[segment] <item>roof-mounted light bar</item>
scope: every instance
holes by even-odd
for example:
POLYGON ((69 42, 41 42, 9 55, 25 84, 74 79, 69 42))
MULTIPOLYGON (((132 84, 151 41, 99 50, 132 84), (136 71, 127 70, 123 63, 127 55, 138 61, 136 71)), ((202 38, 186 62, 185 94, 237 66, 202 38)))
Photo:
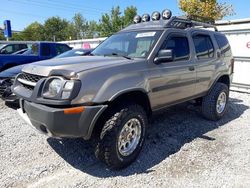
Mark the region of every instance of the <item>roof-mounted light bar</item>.
MULTIPOLYGON (((169 9, 165 9, 164 11, 163 9, 162 15, 159 13, 161 12, 156 11, 152 13, 151 17, 152 21, 157 21, 161 19, 161 16, 164 21, 165 20, 167 20, 171 18, 172 14, 172 13, 169 9)), ((134 23, 135 24, 143 22, 147 22, 150 21, 150 15, 148 14, 144 14, 141 16, 137 15, 135 16, 133 21, 134 23)))

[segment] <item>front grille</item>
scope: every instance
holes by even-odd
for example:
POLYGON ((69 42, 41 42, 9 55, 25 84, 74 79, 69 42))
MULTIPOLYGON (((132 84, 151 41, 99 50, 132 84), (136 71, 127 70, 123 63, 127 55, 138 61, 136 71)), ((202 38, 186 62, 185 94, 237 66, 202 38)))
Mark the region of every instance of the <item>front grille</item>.
POLYGON ((23 73, 18 77, 27 81, 28 81, 36 83, 42 78, 44 77, 36 75, 35 75, 24 73, 23 73))
POLYGON ((22 73, 18 76, 18 80, 21 85, 25 88, 31 91, 33 91, 36 84, 39 80, 43 78, 43 76, 35 75, 26 73, 22 73))

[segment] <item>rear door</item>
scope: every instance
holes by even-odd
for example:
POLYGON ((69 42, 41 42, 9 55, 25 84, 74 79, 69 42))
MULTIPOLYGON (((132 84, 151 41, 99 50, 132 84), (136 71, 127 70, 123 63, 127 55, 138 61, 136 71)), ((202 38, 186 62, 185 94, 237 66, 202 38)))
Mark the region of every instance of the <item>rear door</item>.
POLYGON ((215 76, 217 67, 216 66, 218 63, 216 50, 212 36, 207 32, 197 31, 192 34, 192 35, 195 51, 195 60, 197 63, 196 67, 197 71, 197 77, 196 94, 202 94, 208 91, 209 87, 210 89, 211 82, 215 76))

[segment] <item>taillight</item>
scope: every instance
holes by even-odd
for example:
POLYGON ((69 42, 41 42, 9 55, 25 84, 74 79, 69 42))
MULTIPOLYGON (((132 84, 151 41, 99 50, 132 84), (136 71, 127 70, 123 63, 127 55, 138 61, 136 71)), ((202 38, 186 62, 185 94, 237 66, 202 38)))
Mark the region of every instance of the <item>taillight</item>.
POLYGON ((231 74, 234 73, 234 64, 235 60, 233 59, 232 58, 230 62, 231 64, 231 74))

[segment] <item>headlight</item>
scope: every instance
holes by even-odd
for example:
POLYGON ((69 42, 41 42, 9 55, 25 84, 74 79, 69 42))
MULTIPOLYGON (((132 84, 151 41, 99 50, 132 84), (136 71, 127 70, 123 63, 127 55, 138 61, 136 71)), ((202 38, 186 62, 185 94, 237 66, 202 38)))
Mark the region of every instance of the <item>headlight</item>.
POLYGON ((49 84, 48 94, 52 97, 57 96, 59 94, 63 84, 63 81, 61 79, 55 78, 57 79, 53 79, 49 84))
POLYGON ((66 80, 61 77, 50 77, 52 78, 48 78, 44 85, 42 92, 42 94, 44 98, 57 99, 69 99, 75 97, 78 93, 80 89, 80 81, 78 80, 66 80))

